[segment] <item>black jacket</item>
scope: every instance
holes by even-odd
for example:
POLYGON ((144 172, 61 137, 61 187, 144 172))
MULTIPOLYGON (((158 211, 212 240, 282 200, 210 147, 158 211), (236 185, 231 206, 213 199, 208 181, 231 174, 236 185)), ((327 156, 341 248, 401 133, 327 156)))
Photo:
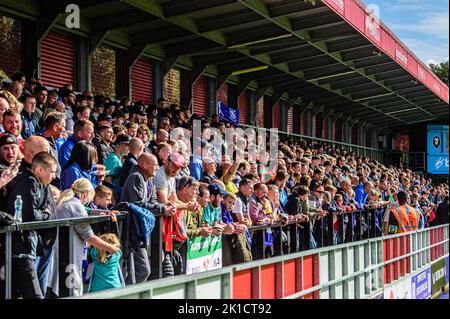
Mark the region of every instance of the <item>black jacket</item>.
POLYGON ((58 160, 58 152, 55 141, 53 137, 45 137, 41 135, 43 137, 49 142, 50 148, 50 152, 53 157, 57 160, 57 165, 56 178, 52 183, 53 185, 58 186, 59 186, 59 182, 61 173, 61 168, 60 164, 58 160))
POLYGON ((137 165, 131 171, 124 185, 119 202, 133 203, 152 212, 152 213, 156 215, 160 215, 165 213, 165 206, 157 202, 156 192, 156 188, 154 184, 153 179, 146 180, 142 172, 137 165))
POLYGON ((337 204, 333 201, 329 203, 323 203, 321 208, 329 213, 327 216, 323 217, 322 226, 327 231, 332 229, 333 225, 333 215, 336 215, 339 211, 337 204))
POLYGON ((301 201, 297 193, 292 193, 288 198, 288 200, 285 207, 285 212, 289 215, 296 215, 302 213, 301 202, 301 201))
POLYGON ((436 220, 438 225, 447 224, 449 223, 449 202, 447 201, 440 203, 437 209, 436 214, 436 220))
POLYGON ((133 154, 129 153, 124 162, 119 174, 120 178, 119 181, 119 187, 123 187, 127 179, 130 174, 133 167, 138 165, 138 163, 137 159, 133 154))
POLYGON ((96 136, 93 140, 92 143, 96 146, 97 150, 98 158, 98 164, 103 164, 108 155, 114 151, 114 150, 111 145, 108 145, 103 142, 100 137, 96 136))
MULTIPOLYGON (((53 204, 50 191, 48 186, 40 183, 31 173, 30 171, 26 169, 7 185, 8 193, 8 197, 6 203, 6 212, 12 215, 16 214, 14 204, 18 195, 22 197, 23 204, 22 211, 22 218, 23 222, 45 221, 49 219, 49 212, 53 204)), ((42 238, 38 232, 34 231, 13 232, 13 256, 18 256, 26 258, 33 258, 37 255, 43 254, 42 238)))

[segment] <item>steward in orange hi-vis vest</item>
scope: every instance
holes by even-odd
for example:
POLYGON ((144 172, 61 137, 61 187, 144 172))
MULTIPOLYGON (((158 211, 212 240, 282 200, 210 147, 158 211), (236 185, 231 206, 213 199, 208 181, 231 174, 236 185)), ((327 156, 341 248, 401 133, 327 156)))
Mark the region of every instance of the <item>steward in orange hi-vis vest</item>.
POLYGON ((401 233, 418 230, 418 219, 420 217, 414 208, 410 206, 405 204, 397 207, 391 208, 391 212, 397 220, 398 224, 398 229, 397 233, 401 233))
POLYGON ((388 223, 386 231, 388 235, 389 234, 406 233, 404 232, 414 231, 418 229, 419 220, 420 216, 416 210, 412 206, 407 205, 408 195, 405 191, 400 191, 397 196, 399 205, 395 207, 389 209, 388 214, 388 223))

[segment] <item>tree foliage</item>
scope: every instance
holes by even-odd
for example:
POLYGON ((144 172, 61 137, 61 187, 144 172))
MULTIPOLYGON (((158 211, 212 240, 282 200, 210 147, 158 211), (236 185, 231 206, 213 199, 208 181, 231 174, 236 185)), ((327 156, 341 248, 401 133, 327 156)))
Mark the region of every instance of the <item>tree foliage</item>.
POLYGON ((433 72, 446 84, 449 85, 449 61, 441 63, 434 65, 436 64, 430 64, 430 67, 433 72))

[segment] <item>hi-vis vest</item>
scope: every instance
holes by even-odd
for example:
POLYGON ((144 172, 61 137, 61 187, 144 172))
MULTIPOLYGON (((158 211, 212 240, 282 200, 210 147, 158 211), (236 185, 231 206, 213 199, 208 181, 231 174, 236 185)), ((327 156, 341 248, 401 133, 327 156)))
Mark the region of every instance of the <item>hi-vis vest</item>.
POLYGON ((418 229, 418 218, 420 218, 417 213, 415 209, 408 205, 396 206, 398 207, 391 208, 391 212, 397 220, 399 226, 397 233, 403 233, 411 231, 414 231, 418 229))

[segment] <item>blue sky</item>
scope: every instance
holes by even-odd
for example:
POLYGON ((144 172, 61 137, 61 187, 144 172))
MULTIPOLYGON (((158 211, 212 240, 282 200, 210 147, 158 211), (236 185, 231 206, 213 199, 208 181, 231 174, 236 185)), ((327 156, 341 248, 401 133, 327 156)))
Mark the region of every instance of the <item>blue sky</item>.
POLYGON ((374 9, 384 23, 427 65, 431 62, 443 62, 449 60, 449 0, 363 0, 369 7, 374 9))

